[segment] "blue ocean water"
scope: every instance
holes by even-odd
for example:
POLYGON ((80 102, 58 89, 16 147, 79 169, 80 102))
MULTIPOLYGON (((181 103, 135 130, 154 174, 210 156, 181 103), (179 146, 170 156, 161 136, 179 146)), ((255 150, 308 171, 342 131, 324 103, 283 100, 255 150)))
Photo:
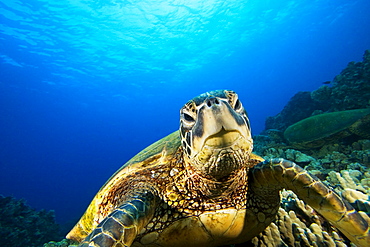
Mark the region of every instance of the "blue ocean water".
POLYGON ((330 81, 351 61, 360 61, 365 50, 370 48, 370 1, 318 0, 285 1, 259 0, 240 1, 222 0, 163 0, 139 1, 99 0, 95 1, 73 0, 1 0, 0 8, 0 193, 26 199, 32 207, 56 210, 57 221, 63 223, 80 217, 93 196, 114 171, 144 147, 178 129, 179 110, 186 101, 203 92, 216 89, 233 89, 238 93, 249 114, 254 135, 263 130, 266 117, 276 115, 296 92, 317 89, 325 81, 330 81))

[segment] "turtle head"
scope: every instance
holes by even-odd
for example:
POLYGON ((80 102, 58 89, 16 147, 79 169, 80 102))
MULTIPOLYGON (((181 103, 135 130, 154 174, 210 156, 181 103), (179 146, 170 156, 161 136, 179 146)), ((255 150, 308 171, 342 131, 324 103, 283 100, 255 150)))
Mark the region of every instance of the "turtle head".
POLYGON ((253 145, 249 120, 245 110, 236 93, 232 91, 224 90, 218 90, 205 93, 194 98, 185 104, 180 111, 180 130, 185 159, 186 163, 192 167, 196 172, 208 177, 210 176, 218 180, 228 176, 245 165, 252 151, 253 145))

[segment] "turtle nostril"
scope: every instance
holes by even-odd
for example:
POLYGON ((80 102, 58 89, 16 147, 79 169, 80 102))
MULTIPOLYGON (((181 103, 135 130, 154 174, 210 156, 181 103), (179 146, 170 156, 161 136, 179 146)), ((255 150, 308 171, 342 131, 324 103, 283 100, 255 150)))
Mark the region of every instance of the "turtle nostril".
POLYGON ((214 97, 211 97, 207 99, 207 106, 210 107, 213 105, 218 105, 220 103, 218 99, 214 97))

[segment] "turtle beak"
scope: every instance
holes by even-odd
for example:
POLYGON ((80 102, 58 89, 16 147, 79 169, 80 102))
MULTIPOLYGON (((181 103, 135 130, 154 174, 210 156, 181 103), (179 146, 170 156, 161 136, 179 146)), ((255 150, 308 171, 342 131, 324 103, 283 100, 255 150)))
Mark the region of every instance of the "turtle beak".
POLYGON ((233 131, 229 131, 225 130, 223 126, 222 126, 221 130, 215 134, 210 136, 207 138, 206 139, 203 146, 205 145, 217 148, 221 148, 231 146, 240 136, 241 135, 240 132, 232 130, 233 131))
POLYGON ((241 137, 252 142, 251 133, 249 128, 242 116, 236 112, 229 104, 227 101, 214 97, 208 97, 205 101, 198 114, 197 122, 195 123, 193 135, 193 146, 195 151, 193 155, 195 155, 202 150, 205 145, 213 148, 222 148, 230 146, 241 137))

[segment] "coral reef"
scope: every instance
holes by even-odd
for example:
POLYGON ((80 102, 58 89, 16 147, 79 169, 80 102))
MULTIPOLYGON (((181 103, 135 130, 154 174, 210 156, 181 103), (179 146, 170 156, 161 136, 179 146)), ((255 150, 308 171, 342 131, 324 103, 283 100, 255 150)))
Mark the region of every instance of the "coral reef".
POLYGON ((52 241, 48 243, 46 243, 42 246, 45 247, 77 247, 78 245, 78 243, 72 240, 66 239, 61 240, 63 241, 58 242, 52 241))
POLYGON ((281 112, 277 115, 273 117, 267 117, 265 125, 265 129, 272 129, 285 130, 288 126, 312 115, 312 112, 319 108, 320 108, 320 104, 319 104, 312 99, 310 92, 299 92, 292 97, 288 103, 281 112))
MULTIPOLYGON (((267 136, 256 136, 254 139, 256 148, 254 151, 266 159, 281 157, 295 162, 302 166, 316 176, 342 196, 370 223, 370 176, 369 163, 370 155, 370 140, 360 140, 351 144, 345 143, 337 143, 325 145, 319 149, 303 150, 297 150, 289 148, 283 145, 277 145, 276 142, 267 136)), ((248 246, 351 246, 347 239, 309 206, 302 201, 291 191, 283 191, 281 194, 282 200, 281 207, 275 221, 258 236, 253 239, 248 246)))
POLYGON ((43 210, 37 211, 28 206, 24 200, 18 200, 12 197, 5 197, 0 195, 0 246, 17 247, 21 246, 34 247, 42 246, 42 244, 53 239, 59 239, 63 238, 59 234, 59 225, 55 223, 54 211, 47 211, 43 210))
MULTIPOLYGON (((356 208, 359 210, 368 214, 370 214, 370 196, 367 195, 359 191, 347 188, 342 191, 341 194, 344 198, 356 208)), ((370 219, 368 216, 367 218, 369 220, 367 220, 370 224, 370 219)), ((364 216, 364 215, 362 216, 365 218, 364 216)))
POLYGON ((321 87, 316 91, 312 92, 311 97, 314 102, 317 102, 321 105, 326 105, 326 111, 337 111, 370 107, 370 51, 366 50, 362 62, 350 62, 346 68, 338 75, 334 79, 334 83, 332 87, 329 87, 325 85, 321 87))
POLYGON ((273 117, 267 117, 265 129, 275 129, 283 131, 289 126, 305 118, 325 112, 334 112, 354 109, 369 108, 370 106, 370 52, 368 49, 364 54, 362 62, 350 62, 346 68, 341 73, 335 77, 331 86, 325 85, 312 92, 298 92, 288 103, 280 113, 273 117))
POLYGON ((338 231, 332 227, 319 215, 315 211, 296 196, 292 191, 281 191, 282 202, 276 220, 260 234, 250 241, 254 246, 264 247, 287 246, 313 246, 317 247, 332 246, 344 247, 349 245, 349 241, 338 231))
MULTIPOLYGON (((323 180, 324 180, 331 174, 330 179, 334 188, 340 185, 339 180, 333 180, 334 178, 333 172, 340 173, 345 170, 352 171, 350 176, 357 179, 356 175, 361 174, 360 179, 364 180, 360 183, 368 186, 370 182, 368 178, 369 170, 370 150, 368 147, 370 140, 360 140, 351 144, 337 144, 339 143, 325 145, 319 149, 301 150, 290 149, 284 146, 275 146, 267 143, 266 139, 263 139, 264 140, 261 144, 257 140, 255 143, 256 148, 254 152, 266 159, 269 159, 278 157, 287 159, 293 161, 323 180)), ((263 138, 255 138, 260 141, 263 138)), ((347 185, 343 187, 348 187, 347 185)))
MULTIPOLYGON (((282 157, 294 161, 303 165, 314 174, 340 194, 370 223, 370 183, 370 172, 368 168, 365 164, 356 162, 351 162, 355 159, 350 155, 353 148, 361 149, 367 146, 369 140, 362 140, 355 143, 350 147, 336 144, 331 146, 327 145, 321 150, 311 153, 311 156, 300 151, 292 149, 266 148, 263 153, 266 159, 273 157, 282 157)), ((248 246, 337 246, 350 246, 348 239, 332 226, 322 217, 318 214, 308 205, 301 200, 291 191, 281 191, 282 202, 276 220, 258 236, 251 240, 248 246)), ((359 152, 367 152, 370 150, 356 150, 359 152)), ((247 246, 245 245, 235 245, 238 246, 247 246)))
POLYGON ((344 138, 353 134, 366 138, 370 129, 370 108, 350 110, 327 113, 316 115, 302 120, 288 127, 284 132, 284 136, 290 145, 299 148, 314 148, 323 146, 326 143, 332 143, 344 138))
MULTIPOLYGON (((317 139, 321 145, 309 145, 304 147, 290 144, 284 135, 287 128, 302 120, 314 116, 318 119, 328 113, 340 115, 354 109, 364 109, 370 107, 370 51, 366 51, 362 62, 351 62, 333 81, 332 86, 325 85, 312 92, 299 92, 292 98, 281 112, 275 116, 266 119, 266 129, 259 135, 254 137, 254 152, 266 159, 279 157, 294 161, 319 178, 344 198, 370 223, 370 216, 370 125, 369 116, 365 114, 364 120, 359 121, 362 126, 351 123, 342 128, 337 128, 330 126, 329 131, 336 133, 346 131, 343 136, 338 135, 337 138, 325 138, 329 135, 320 135, 317 139), (359 133, 355 132, 358 127, 359 133)), ((281 207, 276 219, 265 231, 251 241, 251 246, 350 246, 348 240, 312 209, 302 201, 298 199, 292 191, 283 191, 281 207)), ((303 129, 311 128, 314 132, 318 130, 318 124, 313 124, 303 129)), ((296 142, 301 144, 305 142, 298 138, 296 142)), ((340 122, 343 116, 348 118, 348 114, 339 117, 340 122)), ((312 134, 302 133, 311 138, 312 134)))

